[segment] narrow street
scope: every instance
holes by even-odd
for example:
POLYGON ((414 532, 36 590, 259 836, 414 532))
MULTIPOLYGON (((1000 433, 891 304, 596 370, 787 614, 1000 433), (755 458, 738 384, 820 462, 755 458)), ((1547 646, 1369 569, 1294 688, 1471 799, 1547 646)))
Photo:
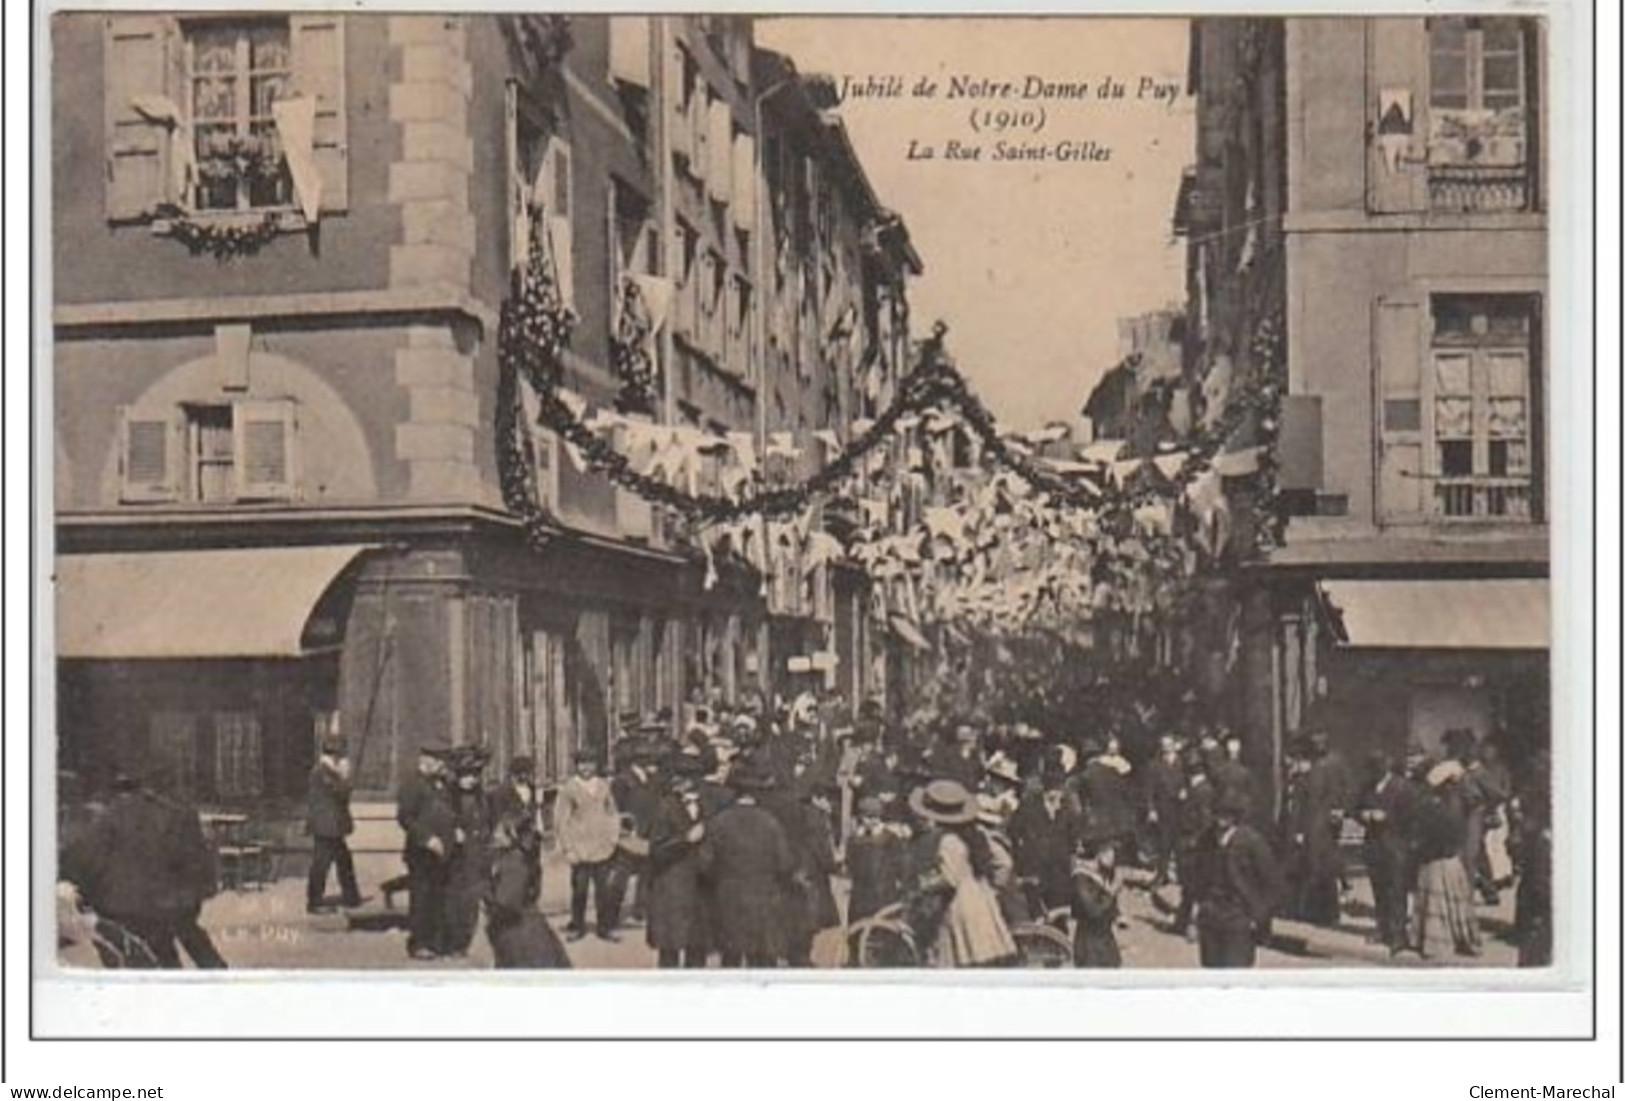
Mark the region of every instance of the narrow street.
MULTIPOLYGON (((284 877, 263 890, 221 893, 205 905, 203 923, 232 967, 260 969, 337 969, 480 970, 492 967, 490 946, 482 930, 465 960, 409 961, 405 947, 405 897, 396 899, 396 911, 387 910, 371 885, 391 875, 389 857, 368 857, 359 871, 369 902, 350 919, 343 914, 308 916, 303 909, 303 881, 284 877)), ((1340 929, 1323 931, 1294 922, 1277 921, 1275 946, 1260 950, 1259 968, 1396 966, 1381 948, 1370 943, 1369 897, 1364 881, 1356 881, 1356 896, 1340 929)), ((1198 969, 1197 945, 1166 931, 1166 916, 1158 912, 1148 892, 1130 885, 1122 893, 1125 927, 1117 931, 1126 969, 1198 969)), ((567 945, 575 969, 629 969, 654 967, 654 952, 646 946, 642 925, 623 925, 615 944, 590 936, 567 945)), ((1447 966, 1514 967, 1517 950, 1500 935, 1511 927, 1510 893, 1498 908, 1478 907, 1485 936, 1483 956, 1452 961, 1447 966)), ((568 870, 555 859, 545 869, 542 908, 553 927, 561 932, 568 918, 568 870)), ((845 897, 846 880, 838 879, 836 895, 845 897)), ((1412 967, 1421 965, 1414 957, 1404 962, 1412 967)))

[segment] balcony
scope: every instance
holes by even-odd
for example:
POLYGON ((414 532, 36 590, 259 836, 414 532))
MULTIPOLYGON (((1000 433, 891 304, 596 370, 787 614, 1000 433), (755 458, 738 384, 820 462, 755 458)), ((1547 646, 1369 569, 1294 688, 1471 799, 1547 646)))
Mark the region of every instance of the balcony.
POLYGON ((1529 180, 1527 168, 1521 165, 1432 164, 1427 171, 1430 209, 1437 212, 1458 213, 1517 211, 1529 209, 1529 180))
POLYGON ((1455 477, 1438 479, 1435 484, 1434 501, 1435 514, 1441 518, 1451 520, 1517 521, 1526 522, 1531 520, 1531 486, 1526 479, 1496 477, 1455 477))

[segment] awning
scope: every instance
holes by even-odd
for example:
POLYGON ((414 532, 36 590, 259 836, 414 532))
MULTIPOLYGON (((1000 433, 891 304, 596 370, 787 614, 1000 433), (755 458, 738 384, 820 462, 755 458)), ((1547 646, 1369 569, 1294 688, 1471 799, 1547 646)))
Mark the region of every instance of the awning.
POLYGON ((1347 645, 1354 647, 1432 649, 1540 650, 1550 648, 1550 600, 1546 579, 1489 579, 1485 580, 1373 581, 1338 580, 1321 582, 1322 593, 1341 614, 1347 645))
POLYGON ((336 578, 357 556, 375 545, 361 545, 69 555, 56 560, 57 657, 84 659, 292 657, 303 654, 302 637, 313 609, 336 578))
POLYGON ((904 616, 895 615, 890 618, 890 626, 893 633, 910 645, 922 651, 931 651, 931 645, 915 624, 904 616))

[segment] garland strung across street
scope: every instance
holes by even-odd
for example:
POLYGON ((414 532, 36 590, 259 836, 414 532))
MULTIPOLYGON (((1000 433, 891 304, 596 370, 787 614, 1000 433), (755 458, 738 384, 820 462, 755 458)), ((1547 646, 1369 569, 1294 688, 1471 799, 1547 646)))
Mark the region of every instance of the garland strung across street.
MULTIPOLYGON (((586 418, 586 402, 564 389, 564 358, 577 318, 563 302, 540 223, 533 223, 530 254, 501 310, 498 338, 501 386, 498 432, 504 502, 523 519, 537 547, 549 539, 548 518, 535 484, 535 455, 517 421, 521 415, 554 432, 587 469, 600 472, 621 488, 674 512, 699 528, 751 517, 776 518, 798 514, 816 499, 839 492, 870 454, 896 434, 900 420, 934 411, 953 411, 982 444, 984 458, 1014 473, 1034 491, 1065 507, 1092 511, 1107 525, 1119 525, 1139 507, 1180 497, 1197 479, 1209 474, 1226 444, 1250 418, 1261 443, 1272 444, 1277 428, 1281 388, 1278 381, 1280 326, 1274 319, 1259 328, 1252 345, 1255 384, 1223 393, 1221 415, 1193 429, 1187 447, 1135 465, 1144 476, 1126 478, 1122 483, 1049 468, 1000 432, 992 415, 945 352, 946 326, 939 321, 919 349, 916 364, 901 378, 893 402, 817 472, 791 485, 768 485, 759 470, 734 494, 688 490, 643 470, 586 418), (523 382, 535 396, 535 408, 526 408, 519 391, 523 382)), ((622 407, 647 408, 650 383, 645 369, 622 372, 623 389, 636 390, 635 400, 618 402, 622 407)), ((1246 472, 1261 474, 1267 503, 1273 499, 1273 470, 1261 446, 1257 465, 1246 472)))

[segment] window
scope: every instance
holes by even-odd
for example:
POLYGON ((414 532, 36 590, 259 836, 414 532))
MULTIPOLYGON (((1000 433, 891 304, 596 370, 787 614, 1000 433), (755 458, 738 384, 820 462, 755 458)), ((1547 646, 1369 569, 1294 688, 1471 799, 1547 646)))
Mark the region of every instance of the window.
POLYGON ((573 306, 574 273, 572 207, 573 191, 571 146, 566 138, 548 126, 538 108, 525 96, 517 82, 509 80, 505 89, 505 138, 508 178, 509 250, 510 265, 518 269, 528 258, 534 235, 540 235, 549 251, 561 301, 573 306))
POLYGON ((124 408, 121 412, 121 501, 128 502, 182 501, 212 504, 262 500, 288 500, 298 495, 295 462, 295 403, 285 399, 187 404, 171 409, 124 408))
POLYGON ((111 221, 147 220, 171 204, 189 212, 223 215, 301 205, 307 215, 341 211, 347 206, 347 143, 345 129, 343 16, 313 13, 276 17, 229 18, 138 14, 108 16, 105 23, 106 206, 111 221), (288 149, 277 119, 278 104, 300 96, 314 101, 307 149, 288 149), (286 158, 308 157, 313 192, 300 197, 286 158))
POLYGON ((1534 120, 1530 35, 1525 23, 1515 18, 1440 17, 1427 20, 1429 78, 1427 168, 1429 208, 1439 210, 1522 210, 1530 205, 1531 125, 1534 120))
POLYGON ((1452 519, 1484 519, 1531 520, 1534 441, 1532 429, 1531 362, 1535 336, 1532 312, 1527 300, 1509 296, 1436 296, 1433 301, 1433 330, 1430 383, 1436 515, 1452 519))
POLYGON ((279 207, 292 203, 292 184, 272 112, 274 102, 288 95, 292 76, 290 31, 286 19, 244 24, 207 22, 189 27, 185 36, 187 68, 187 106, 192 122, 196 183, 190 206, 199 211, 279 207))
POLYGON ((203 802, 238 801, 265 795, 264 756, 261 719, 254 711, 158 711, 149 719, 148 752, 160 789, 203 802))

